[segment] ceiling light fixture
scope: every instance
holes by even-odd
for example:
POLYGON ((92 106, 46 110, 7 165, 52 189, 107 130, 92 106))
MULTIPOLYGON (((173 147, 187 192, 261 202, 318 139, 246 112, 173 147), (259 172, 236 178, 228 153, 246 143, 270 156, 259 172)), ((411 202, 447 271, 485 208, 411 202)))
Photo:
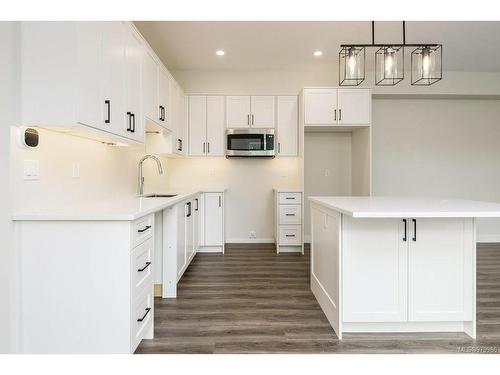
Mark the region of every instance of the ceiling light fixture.
POLYGON ((216 53, 216 55, 220 56, 224 56, 225 54, 226 53, 222 50, 217 50, 216 53))
POLYGON ((317 50, 315 51, 314 51, 313 55, 316 57, 322 56, 323 53, 321 52, 323 51, 317 50))
POLYGON ((442 45, 433 43, 406 44, 406 24, 404 20, 402 23, 402 44, 375 44, 374 20, 372 22, 372 44, 342 44, 339 54, 339 86, 358 86, 365 78, 365 48, 378 48, 375 54, 375 84, 382 86, 393 86, 404 80, 404 53, 406 47, 416 47, 411 53, 411 86, 428 86, 434 84, 442 79, 442 45))

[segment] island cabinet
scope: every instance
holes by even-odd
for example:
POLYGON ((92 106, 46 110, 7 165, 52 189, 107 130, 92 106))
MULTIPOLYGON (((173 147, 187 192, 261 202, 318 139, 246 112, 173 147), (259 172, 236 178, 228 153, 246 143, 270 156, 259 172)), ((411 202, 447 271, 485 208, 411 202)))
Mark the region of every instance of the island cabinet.
POLYGON ((475 241, 475 217, 497 217, 487 215, 500 215, 500 205, 493 205, 497 212, 486 212, 482 207, 476 211, 470 211, 471 204, 463 204, 458 210, 447 212, 450 203, 430 202, 428 207, 435 205, 434 211, 423 212, 410 208, 406 212, 412 214, 405 217, 403 211, 370 211, 378 202, 377 197, 311 197, 311 288, 319 303, 339 337, 349 332, 464 332, 474 338, 476 334, 475 293, 476 246, 475 241), (355 202, 353 210, 343 203, 349 200, 355 202), (359 202, 366 202, 366 212, 359 202))

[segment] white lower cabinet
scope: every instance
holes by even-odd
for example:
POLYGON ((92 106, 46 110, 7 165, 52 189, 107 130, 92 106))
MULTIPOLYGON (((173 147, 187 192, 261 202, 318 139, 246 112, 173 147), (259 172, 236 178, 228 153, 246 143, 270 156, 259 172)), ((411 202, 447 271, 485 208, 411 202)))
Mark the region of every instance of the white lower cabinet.
POLYGON ((154 214, 135 221, 15 221, 17 265, 19 264, 19 279, 15 282, 19 301, 19 326, 13 327, 19 339, 16 351, 23 353, 133 353, 143 338, 152 339, 154 330, 153 281, 152 273, 154 254, 154 214))
POLYGON ((275 197, 274 201, 275 211, 275 233, 276 249, 277 253, 284 252, 303 252, 303 230, 302 219, 303 215, 302 192, 294 191, 283 191, 275 189, 275 197))
POLYGON ((224 192, 208 192, 203 194, 203 213, 201 223, 201 232, 200 247, 199 251, 210 252, 219 252, 224 253, 224 192))
POLYGON ((344 214, 343 227, 343 322, 454 322, 473 321, 473 275, 474 255, 473 220, 460 218, 437 219, 433 218, 413 219, 354 219, 344 214))

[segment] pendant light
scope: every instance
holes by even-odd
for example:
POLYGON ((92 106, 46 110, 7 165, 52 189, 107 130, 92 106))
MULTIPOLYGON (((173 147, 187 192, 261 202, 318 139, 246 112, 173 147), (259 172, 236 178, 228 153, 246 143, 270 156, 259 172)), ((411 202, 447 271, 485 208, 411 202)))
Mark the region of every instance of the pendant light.
POLYGON ((339 81, 341 86, 357 86, 363 82, 365 78, 365 47, 344 46, 339 53, 339 81))
POLYGON ((372 44, 342 44, 339 56, 339 86, 357 86, 363 82, 365 78, 365 48, 378 48, 375 54, 375 85, 384 86, 393 86, 404 80, 404 55, 406 47, 415 47, 411 54, 411 85, 418 86, 426 86, 434 84, 442 79, 442 45, 431 43, 422 44, 406 43, 406 24, 404 20, 402 23, 402 44, 375 44, 374 20, 372 23, 372 44))

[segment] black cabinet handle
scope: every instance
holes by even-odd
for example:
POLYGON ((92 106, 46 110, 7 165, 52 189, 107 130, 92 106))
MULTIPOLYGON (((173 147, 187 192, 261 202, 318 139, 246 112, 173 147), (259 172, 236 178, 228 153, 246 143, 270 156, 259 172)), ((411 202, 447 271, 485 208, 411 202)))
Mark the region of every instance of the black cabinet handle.
POLYGON ((163 113, 163 109, 161 108, 163 108, 160 104, 159 109, 159 120, 162 121, 163 113))
POLYGON ((340 108, 339 110, 339 121, 343 120, 342 119, 342 112, 340 108))
POLYGON ((210 153, 210 142, 207 142, 207 154, 210 153))
POLYGON ((132 123, 132 127, 131 132, 134 133, 136 129, 135 122, 135 114, 133 113, 131 113, 132 123))
POLYGON ((205 142, 203 142, 203 154, 205 154, 205 142))
POLYGON ((404 225, 404 234, 403 241, 406 242, 407 240, 407 220, 405 219, 403 219, 404 225))
POLYGON ((218 199, 219 207, 221 207, 221 196, 219 196, 218 199))
POLYGON ((107 107, 107 118, 105 119, 105 123, 109 124, 110 122, 110 100, 105 100, 105 104, 107 107))
POLYGON ((295 235, 284 235, 287 237, 295 237, 295 235))
POLYGON ((254 116, 252 113, 251 118, 251 125, 254 125, 254 116))
POLYGON ((295 214, 286 214, 286 216, 295 216, 295 214))
POLYGON ((334 109, 334 121, 338 120, 337 119, 337 111, 338 110, 334 109))
POLYGON ((179 143, 178 150, 178 151, 182 151, 182 139, 178 139, 178 145, 179 143))
POLYGON ((146 262, 144 267, 137 270, 138 272, 142 272, 146 269, 151 265, 151 262, 146 262))
POLYGON ((196 206, 195 211, 199 211, 199 202, 198 198, 195 198, 196 204, 196 206))
POLYGON ((137 231, 140 233, 142 233, 146 231, 152 227, 149 225, 144 228, 140 230, 137 231))
POLYGON ((278 153, 281 153, 280 141, 279 143, 278 141, 278 153))
POLYGON ((416 219, 412 219, 414 227, 414 235, 412 239, 415 242, 417 239, 416 231, 417 233, 416 224, 416 219))
POLYGON ((131 131, 131 112, 127 112, 126 115, 127 113, 128 120, 127 127, 127 131, 131 131))
POLYGON ((292 197, 287 197, 284 199, 289 200, 293 200, 296 198, 292 197))
POLYGON ((186 204, 188 208, 188 212, 186 216, 186 217, 190 217, 192 213, 191 210, 191 202, 190 202, 186 203, 186 204))
POLYGON ((142 317, 137 319, 137 322, 141 322, 146 318, 149 313, 151 309, 151 307, 150 309, 149 307, 145 309, 145 313, 142 317))

